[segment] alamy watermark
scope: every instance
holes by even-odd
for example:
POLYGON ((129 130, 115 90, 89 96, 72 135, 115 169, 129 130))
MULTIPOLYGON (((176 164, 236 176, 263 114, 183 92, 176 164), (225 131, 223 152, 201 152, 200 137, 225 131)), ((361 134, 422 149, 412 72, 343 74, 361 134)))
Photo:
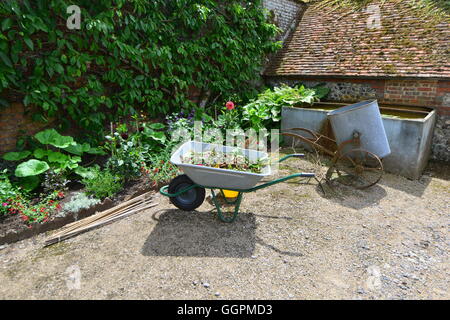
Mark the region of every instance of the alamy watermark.
POLYGON ((69 290, 80 290, 81 288, 81 272, 80 268, 76 265, 72 265, 67 268, 65 272, 67 276, 66 281, 66 285, 69 290))
POLYGON ((75 5, 71 5, 66 9, 67 14, 70 14, 66 21, 66 25, 69 30, 80 30, 81 28, 81 10, 79 6, 75 5))
POLYGON ((381 13, 380 8, 377 4, 372 4, 367 7, 366 11, 369 15, 366 24, 368 29, 380 29, 381 27, 381 13))

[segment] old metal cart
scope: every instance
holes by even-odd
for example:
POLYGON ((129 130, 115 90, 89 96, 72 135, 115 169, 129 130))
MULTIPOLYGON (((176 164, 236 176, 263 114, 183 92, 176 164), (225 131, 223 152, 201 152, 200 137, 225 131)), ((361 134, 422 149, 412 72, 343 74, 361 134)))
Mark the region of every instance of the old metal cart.
POLYGON ((332 157, 331 164, 326 174, 326 179, 328 182, 332 179, 333 173, 337 173, 338 177, 336 180, 341 183, 360 189, 367 188, 374 185, 379 182, 383 174, 383 169, 382 158, 390 154, 390 147, 384 129, 377 101, 364 101, 337 109, 327 114, 337 140, 305 128, 293 128, 287 129, 280 134, 285 136, 289 136, 299 140, 305 145, 309 145, 315 150, 326 154, 332 157), (336 146, 336 151, 331 150, 328 146, 336 146))
MULTIPOLYGON (((217 148, 222 149, 224 153, 230 153, 237 149, 251 159, 263 159, 269 156, 266 153, 254 150, 234 148, 230 147, 198 142, 190 141, 182 145, 171 157, 171 161, 186 173, 175 177, 168 185, 161 188, 160 193, 165 196, 170 197, 170 201, 178 208, 185 211, 192 211, 199 207, 203 202, 205 198, 205 189, 210 189, 213 201, 218 213, 219 219, 224 222, 232 222, 237 218, 240 206, 244 193, 252 192, 279 183, 296 178, 315 178, 315 173, 297 173, 274 180, 258 185, 256 185, 261 179, 271 174, 271 169, 269 163, 264 167, 261 173, 256 173, 217 168, 196 165, 182 162, 182 156, 187 153, 193 150, 199 150, 202 152, 217 148), (218 190, 223 196, 224 201, 229 205, 234 205, 234 209, 230 216, 223 212, 216 193, 214 190, 218 190), (236 196, 232 201, 224 194, 230 191, 236 192, 236 196)), ((299 158, 304 156, 304 154, 288 154, 277 161, 282 162, 293 157, 299 158)))

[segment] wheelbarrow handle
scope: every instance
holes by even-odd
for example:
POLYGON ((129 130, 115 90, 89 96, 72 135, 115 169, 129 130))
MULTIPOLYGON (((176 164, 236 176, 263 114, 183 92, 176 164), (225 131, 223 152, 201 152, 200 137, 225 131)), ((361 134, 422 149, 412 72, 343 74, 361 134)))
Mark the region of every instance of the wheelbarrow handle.
POLYGON ((278 161, 278 162, 282 162, 292 157, 297 158, 301 158, 305 157, 305 154, 297 153, 299 154, 290 154, 283 157, 279 160, 278 161))

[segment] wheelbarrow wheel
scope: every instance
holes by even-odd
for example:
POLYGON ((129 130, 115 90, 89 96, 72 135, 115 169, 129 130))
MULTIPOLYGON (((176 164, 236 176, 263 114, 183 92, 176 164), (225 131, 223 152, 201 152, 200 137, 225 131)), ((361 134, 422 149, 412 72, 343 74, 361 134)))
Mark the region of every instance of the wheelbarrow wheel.
MULTIPOLYGON (((201 187, 195 187, 179 195, 174 197, 170 197, 170 201, 178 208, 185 211, 192 211, 199 207, 203 202, 205 198, 205 189, 201 187)), ((187 175, 180 175, 171 180, 168 189, 168 193, 175 194, 195 184, 187 175)))

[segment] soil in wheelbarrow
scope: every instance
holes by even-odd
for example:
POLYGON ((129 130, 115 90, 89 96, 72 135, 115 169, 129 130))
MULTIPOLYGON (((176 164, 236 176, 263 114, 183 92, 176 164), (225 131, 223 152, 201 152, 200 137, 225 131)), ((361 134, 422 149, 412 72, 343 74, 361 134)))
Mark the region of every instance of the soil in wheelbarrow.
POLYGON ((184 163, 210 167, 240 171, 256 173, 261 173, 263 168, 269 163, 268 159, 259 159, 255 161, 250 160, 249 158, 242 154, 228 153, 226 154, 213 150, 199 153, 195 152, 190 152, 182 157, 182 162, 184 163))

